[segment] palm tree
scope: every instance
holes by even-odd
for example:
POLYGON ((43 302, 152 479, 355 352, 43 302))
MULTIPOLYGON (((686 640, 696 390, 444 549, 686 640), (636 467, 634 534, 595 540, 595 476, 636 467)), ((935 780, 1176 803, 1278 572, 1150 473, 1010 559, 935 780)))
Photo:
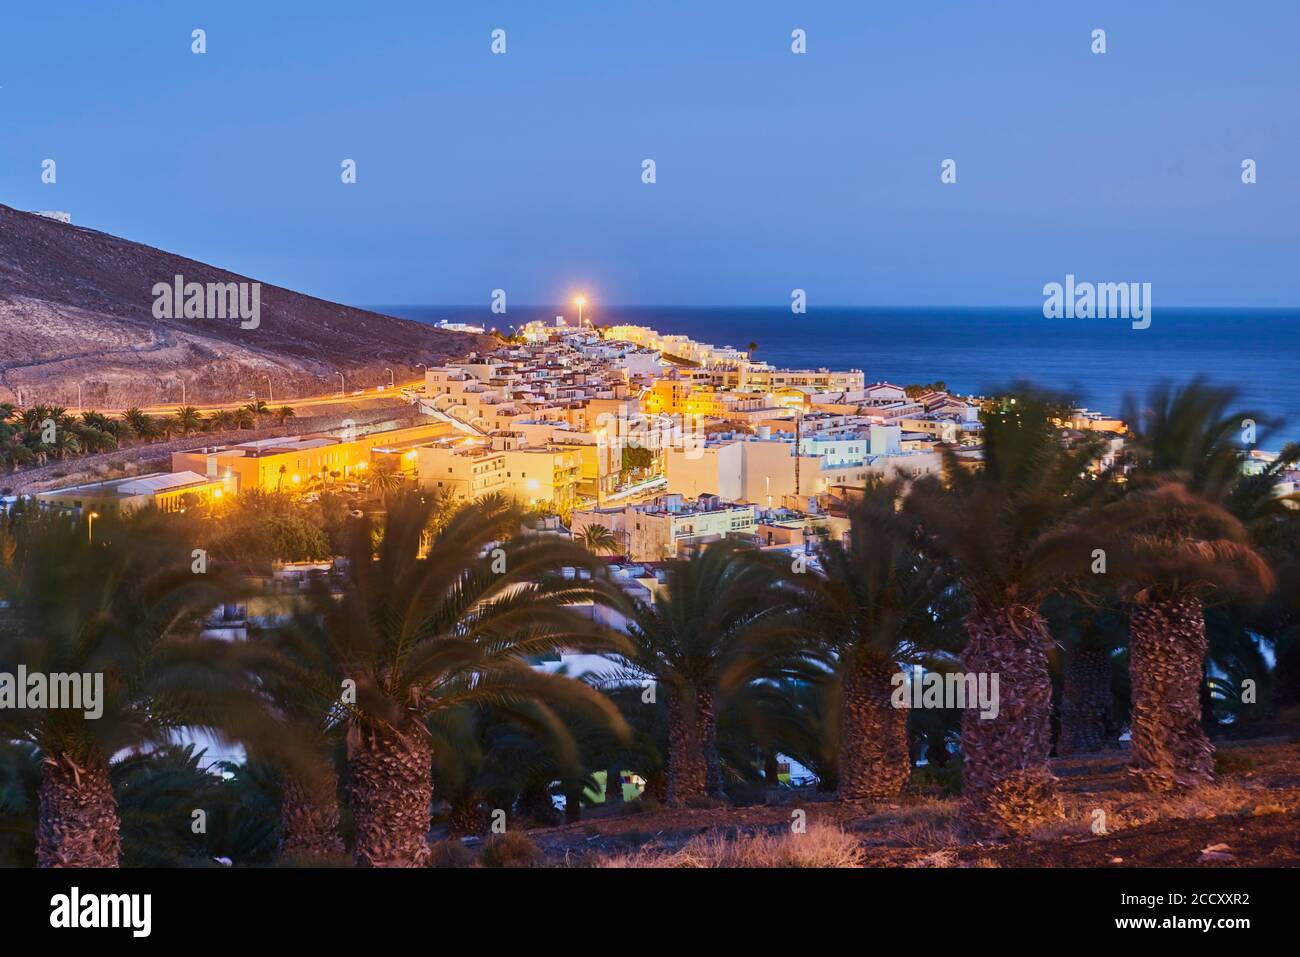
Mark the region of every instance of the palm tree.
POLYGON ((201 413, 195 407, 186 405, 178 408, 175 414, 175 424, 184 436, 201 429, 203 420, 201 413))
POLYGON ((207 431, 214 432, 219 432, 238 427, 237 417, 231 410, 219 409, 210 413, 207 422, 207 431))
POLYGON ((348 711, 340 701, 344 692, 343 678, 328 642, 321 633, 321 618, 301 608, 274 628, 251 630, 250 643, 266 656, 256 670, 263 691, 278 716, 296 730, 305 747, 305 759, 281 766, 280 856, 296 863, 322 865, 340 858, 345 852, 340 826, 337 771, 331 754, 341 737, 348 711))
POLYGON ((611 555, 619 552, 619 545, 613 532, 605 526, 598 524, 592 524, 582 529, 578 536, 578 540, 586 549, 594 554, 604 554, 611 555))
POLYGON ((243 411, 247 411, 254 419, 259 420, 271 414, 271 411, 264 400, 255 400, 245 404, 242 408, 243 411))
POLYGON ((1022 834, 1061 818, 1064 809, 1048 765, 1052 690, 1048 659, 1051 637, 1038 606, 1062 583, 1071 559, 1080 554, 1071 523, 1104 483, 1085 478, 1098 453, 1092 441, 1065 448, 1053 425, 1062 405, 1057 399, 1022 388, 982 414, 985 439, 983 467, 970 472, 949 448, 944 450, 946 487, 932 478, 919 481, 903 506, 922 525, 927 553, 947 563, 963 588, 970 606, 964 620, 968 637, 962 664, 967 674, 999 674, 1000 705, 997 716, 987 720, 971 707, 962 713, 961 744, 966 759, 961 811, 965 827, 975 835, 1022 834))
POLYGON ((10 602, 10 615, 0 626, 0 668, 11 673, 22 662, 30 673, 102 676, 102 692, 92 704, 84 690, 80 707, 0 708, 0 738, 34 744, 42 754, 37 853, 38 866, 115 867, 120 857, 120 821, 109 774, 109 759, 123 749, 166 742, 172 733, 187 726, 246 740, 267 729, 249 703, 254 689, 230 643, 198 638, 201 617, 231 594, 229 583, 215 572, 199 576, 191 572, 190 537, 164 525, 164 516, 149 513, 127 521, 107 514, 92 545, 82 527, 59 515, 32 513, 18 527, 16 557, 0 578, 0 594, 10 602))
POLYGON ((284 425, 287 420, 296 416, 295 410, 289 406, 285 405, 279 407, 272 413, 276 420, 277 424, 284 425))
POLYGON ((1062 686, 1059 704, 1060 727, 1056 748, 1057 755, 1084 754, 1117 747, 1119 729, 1112 717, 1114 698, 1112 687, 1114 652, 1127 644, 1127 621, 1116 601, 1108 601, 1099 605, 1081 600, 1076 595, 1061 594, 1050 597, 1041 609, 1060 648, 1062 686))
POLYGON ((618 725, 622 720, 607 699, 582 682, 533 670, 527 659, 563 648, 622 649, 619 639, 567 607, 576 602, 611 599, 600 583, 590 577, 560 578, 554 572, 565 565, 592 572, 591 556, 561 539, 516 535, 525 513, 496 496, 462 507, 437 534, 427 533, 434 501, 411 493, 398 499, 389 510, 381 542, 375 549, 368 521, 356 521, 351 539, 347 580, 340 600, 318 595, 317 606, 332 655, 355 694, 346 697, 349 778, 356 838, 353 858, 361 866, 421 866, 427 858, 433 758, 427 722, 435 714, 471 702, 507 709, 526 703, 537 709, 558 698, 618 725))
POLYGON ((1153 791, 1193 785, 1213 779, 1213 749, 1201 723, 1207 649, 1204 600, 1221 593, 1260 598, 1273 586, 1272 572, 1251 545, 1244 525, 1223 506, 1231 501, 1244 511, 1268 510, 1249 487, 1239 493, 1244 453, 1234 440, 1246 423, 1262 420, 1256 413, 1231 411, 1236 397, 1235 390, 1213 387, 1198 379, 1180 389, 1164 384, 1154 386, 1140 410, 1130 398, 1125 415, 1134 435, 1124 460, 1133 491, 1111 509, 1106 525, 1122 536, 1122 574, 1117 576, 1134 603, 1130 618, 1130 669, 1133 700, 1131 773, 1153 791))
POLYGON ((891 703, 900 662, 921 663, 925 650, 935 642, 942 623, 957 618, 951 607, 953 588, 943 569, 924 554, 918 529, 898 512, 904 497, 901 481, 870 484, 852 509, 849 542, 830 541, 820 548, 825 577, 799 576, 810 581, 815 626, 836 656, 841 688, 840 720, 839 795, 847 799, 896 800, 910 774, 906 712, 891 703))
POLYGON ((370 471, 368 485, 369 489, 380 494, 382 502, 387 503, 389 495, 401 488, 403 483, 403 478, 401 473, 389 467, 378 467, 370 471))
POLYGON ((154 418, 137 407, 133 407, 123 412, 122 419, 130 428, 135 437, 148 441, 156 437, 158 433, 158 426, 154 418))
POLYGON ((1091 530, 1109 549, 1109 573, 1124 598, 1131 602, 1129 658, 1132 695, 1130 772, 1151 791, 1188 787, 1213 780, 1213 750, 1202 725, 1202 695, 1208 646, 1204 602, 1210 596, 1232 594, 1261 598, 1273 587, 1273 573, 1252 546, 1243 525, 1228 512, 1175 482, 1132 491, 1099 513, 1091 530))
POLYGON ((666 690, 669 724, 667 801, 675 807, 720 791, 722 786, 717 744, 717 718, 722 696, 733 693, 752 681, 794 674, 802 676, 812 669, 791 614, 793 596, 781 594, 778 573, 759 553, 724 540, 709 546, 700 556, 668 565, 665 587, 653 603, 635 602, 629 621, 631 671, 619 678, 638 682, 648 677, 666 690))

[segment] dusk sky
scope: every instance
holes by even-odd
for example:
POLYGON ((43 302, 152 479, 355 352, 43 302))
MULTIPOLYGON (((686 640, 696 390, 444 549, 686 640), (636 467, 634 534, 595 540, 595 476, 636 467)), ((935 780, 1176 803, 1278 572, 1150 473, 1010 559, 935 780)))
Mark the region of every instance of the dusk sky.
POLYGON ((317 2, 310 16, 282 14, 269 2, 7 4, 0 36, 0 202, 23 209, 68 210, 73 221, 322 297, 350 303, 486 303, 493 289, 506 288, 511 303, 555 303, 582 287, 599 303, 788 305, 792 288, 806 288, 810 304, 1039 305, 1043 285, 1072 273, 1084 280, 1151 282, 1158 305, 1296 306, 1300 249, 1299 4, 1172 2, 1075 4, 792 2, 317 2), (791 53, 792 29, 807 30, 807 54, 791 53), (940 183, 941 161, 957 161, 957 184, 940 183), (57 160, 57 184, 41 184, 41 162, 57 160), (342 160, 357 161, 357 184, 340 182, 342 160), (206 29, 207 53, 191 53, 192 29, 206 29), (1258 163, 1258 184, 1241 183, 1241 162, 1258 163), (1090 52, 1092 29, 1106 30, 1106 54, 1090 52), (491 31, 506 30, 507 53, 491 53, 491 31), (657 183, 640 181, 645 158, 656 161, 657 183))

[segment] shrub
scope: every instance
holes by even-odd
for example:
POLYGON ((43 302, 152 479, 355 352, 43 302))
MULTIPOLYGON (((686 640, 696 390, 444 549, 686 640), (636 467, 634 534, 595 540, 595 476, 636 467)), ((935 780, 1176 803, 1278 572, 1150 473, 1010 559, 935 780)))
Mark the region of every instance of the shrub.
POLYGON ((519 831, 508 831, 507 833, 494 837, 485 844, 480 859, 482 866, 493 868, 504 868, 533 867, 539 865, 543 858, 542 852, 532 840, 519 831))
POLYGON ((654 813, 662 810, 663 806, 658 799, 648 793, 643 793, 640 797, 626 803, 623 807, 627 813, 638 814, 654 813))
POLYGON ((467 868, 475 866, 477 858, 474 852, 459 840, 449 839, 430 844, 431 853, 428 866, 436 868, 467 868))

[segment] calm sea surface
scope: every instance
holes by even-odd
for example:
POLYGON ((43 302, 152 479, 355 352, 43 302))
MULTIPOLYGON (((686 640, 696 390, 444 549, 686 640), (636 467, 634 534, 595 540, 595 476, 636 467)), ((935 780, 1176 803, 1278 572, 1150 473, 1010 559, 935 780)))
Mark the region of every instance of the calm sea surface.
MULTIPOLYGON (((797 317, 783 307, 608 307, 590 315, 599 324, 636 323, 710 343, 744 348, 751 342, 758 343, 757 357, 779 366, 863 370, 868 381, 886 380, 901 384, 941 380, 957 392, 983 392, 1022 378, 1069 394, 1082 405, 1118 415, 1125 394, 1142 394, 1157 380, 1186 381, 1199 375, 1239 390, 1241 407, 1278 419, 1278 426, 1260 443, 1267 448, 1300 437, 1300 310, 1155 309, 1150 328, 1135 331, 1127 320, 1045 319, 1040 311, 1005 308, 819 308, 797 317)), ((559 310, 553 307, 511 307, 507 316, 494 315, 485 307, 369 306, 378 311, 432 323, 442 319, 499 327, 538 319, 551 320, 559 310)), ((571 307, 564 310, 571 323, 575 318, 571 307)))

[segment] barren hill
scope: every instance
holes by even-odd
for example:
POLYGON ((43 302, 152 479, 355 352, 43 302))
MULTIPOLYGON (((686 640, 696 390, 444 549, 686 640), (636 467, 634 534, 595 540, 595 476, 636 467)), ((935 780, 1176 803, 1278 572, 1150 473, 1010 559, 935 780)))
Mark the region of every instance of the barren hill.
POLYGON ((347 390, 387 383, 389 367, 399 381, 420 375, 417 364, 429 364, 473 350, 484 338, 441 331, 423 324, 340 305, 262 283, 258 327, 242 328, 240 318, 154 318, 154 286, 182 276, 185 283, 252 283, 252 279, 131 241, 0 205, 0 401, 55 404, 75 405, 79 383, 84 407, 110 408, 181 401, 181 379, 191 403, 238 401, 254 391, 265 400, 269 375, 276 403, 339 388, 338 372, 345 374, 347 390))

